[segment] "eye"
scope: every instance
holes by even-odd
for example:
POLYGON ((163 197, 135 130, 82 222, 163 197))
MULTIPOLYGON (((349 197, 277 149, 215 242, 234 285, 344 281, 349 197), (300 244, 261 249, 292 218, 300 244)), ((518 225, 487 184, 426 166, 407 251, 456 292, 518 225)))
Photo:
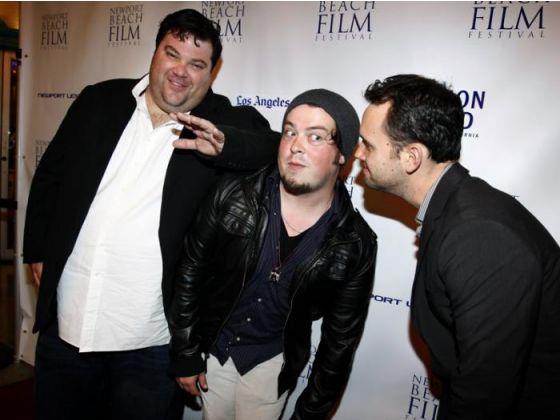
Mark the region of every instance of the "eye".
POLYGON ((177 57, 178 59, 178 54, 175 52, 171 50, 166 50, 165 52, 168 57, 176 59, 177 57))
POLYGON ((203 70, 206 66, 204 64, 200 63, 191 63, 191 66, 198 70, 203 70))
POLYGON ((372 144, 366 141, 362 138, 361 139, 361 143, 368 152, 373 150, 373 148, 372 144))
POLYGON ((320 134, 316 133, 310 133, 308 136, 309 141, 313 143, 320 143, 323 141, 323 137, 320 134))
POLYGON ((289 138, 293 138, 297 136, 297 132, 294 130, 289 128, 285 128, 283 131, 283 137, 289 138))

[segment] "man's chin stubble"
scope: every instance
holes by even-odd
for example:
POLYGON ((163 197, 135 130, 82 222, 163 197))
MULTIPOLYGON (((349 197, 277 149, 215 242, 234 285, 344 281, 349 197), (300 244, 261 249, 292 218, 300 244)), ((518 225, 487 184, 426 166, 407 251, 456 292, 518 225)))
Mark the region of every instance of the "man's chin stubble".
POLYGON ((284 188, 287 192, 293 195, 299 195, 308 193, 312 191, 311 185, 307 184, 299 184, 291 181, 282 176, 281 177, 281 181, 284 188))

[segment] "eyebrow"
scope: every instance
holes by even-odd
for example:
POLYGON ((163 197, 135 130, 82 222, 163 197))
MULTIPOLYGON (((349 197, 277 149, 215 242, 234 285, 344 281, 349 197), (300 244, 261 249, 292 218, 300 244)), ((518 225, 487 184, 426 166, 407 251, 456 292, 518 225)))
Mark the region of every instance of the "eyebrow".
POLYGON ((310 130, 314 130, 318 129, 323 130, 327 132, 329 132, 329 131, 326 127, 322 126, 312 126, 307 128, 310 130))
POLYGON ((193 63, 203 64, 205 67, 208 66, 208 62, 204 61, 206 60, 195 58, 194 58, 190 61, 193 63))
POLYGON ((180 53, 173 47, 169 45, 167 45, 163 48, 167 51, 169 51, 169 50, 174 53, 178 55, 180 55, 180 53))
POLYGON ((368 138, 365 138, 361 133, 359 136, 362 142, 369 146, 373 146, 371 142, 366 139, 368 138))
MULTIPOLYGON (((182 57, 180 52, 170 45, 166 45, 163 49, 167 52, 172 52, 180 57, 182 57)), ((205 60, 197 58, 194 58, 189 61, 191 62, 203 64, 206 66, 208 66, 208 62, 205 61, 205 60)))
MULTIPOLYGON (((322 126, 310 126, 312 127, 307 127, 306 130, 314 130, 318 129, 323 130, 327 132, 329 132, 329 131, 326 127, 322 126)), ((289 121, 288 120, 284 122, 284 125, 288 125, 292 127, 295 127, 295 125, 289 121)))

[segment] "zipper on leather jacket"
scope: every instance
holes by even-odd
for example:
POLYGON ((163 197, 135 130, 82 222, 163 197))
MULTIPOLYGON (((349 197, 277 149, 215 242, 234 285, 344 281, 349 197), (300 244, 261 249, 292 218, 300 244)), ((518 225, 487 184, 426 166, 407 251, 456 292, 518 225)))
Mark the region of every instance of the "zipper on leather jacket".
MULTIPOLYGON (((253 259, 253 266, 254 264, 256 247, 255 244, 257 243, 254 239, 249 246, 250 250, 246 257, 242 282, 240 290, 233 304, 228 313, 217 332, 208 350, 208 354, 218 340, 219 336, 235 309, 237 304, 238 303, 243 292, 246 281, 246 276, 248 271, 248 267, 249 259, 253 259)), ((259 243, 262 238, 266 229, 267 224, 262 224, 259 234, 259 243)), ((257 208, 256 203, 251 196, 251 203, 255 206, 251 209, 257 208)), ((252 213, 256 221, 258 220, 258 214, 252 213)), ((268 222, 268 216, 267 219, 268 222)))
POLYGON ((221 332, 225 326, 231 315, 235 309, 238 302, 243 292, 245 284, 246 279, 247 269, 248 260, 250 255, 248 254, 245 261, 245 265, 243 277, 241 287, 239 292, 235 300, 228 313, 217 332, 211 344, 208 349, 208 353, 206 355, 206 359, 208 359, 211 350, 216 343, 221 332))
MULTIPOLYGON (((321 254, 317 254, 313 260, 309 264, 301 275, 295 278, 299 278, 299 281, 290 299, 290 303, 288 312, 284 326, 282 332, 282 352, 284 361, 281 369, 281 373, 283 370, 286 362, 285 347, 285 335, 286 327, 288 323, 292 310, 293 302, 298 291, 304 279, 313 268, 315 264, 322 256, 321 254)), ((326 254, 330 249, 336 246, 348 243, 352 243, 358 241, 358 238, 344 241, 333 242, 324 250, 322 254, 326 254)), ((298 273, 294 273, 294 276, 298 273)))

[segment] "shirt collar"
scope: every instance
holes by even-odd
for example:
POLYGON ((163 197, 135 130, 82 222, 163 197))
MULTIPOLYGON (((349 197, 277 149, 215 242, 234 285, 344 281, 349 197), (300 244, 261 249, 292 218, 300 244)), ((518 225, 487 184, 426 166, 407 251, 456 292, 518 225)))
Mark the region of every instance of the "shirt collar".
POLYGON ((144 96, 144 94, 149 84, 149 74, 146 74, 133 88, 132 90, 132 94, 137 101, 138 102, 141 96, 144 96))
POLYGON ((431 200, 438 185, 443 177, 447 172, 454 164, 454 162, 445 167, 436 180, 429 189, 420 206, 415 219, 419 225, 416 231, 417 235, 420 236, 423 221, 424 221, 426 214, 428 208, 431 200))
MULTIPOLYGON (((149 84, 149 74, 147 74, 132 88, 132 93, 137 103, 137 109, 149 118, 150 116, 147 106, 145 93, 149 84)), ((171 119, 162 126, 174 126, 178 129, 182 129, 183 125, 171 119)))

